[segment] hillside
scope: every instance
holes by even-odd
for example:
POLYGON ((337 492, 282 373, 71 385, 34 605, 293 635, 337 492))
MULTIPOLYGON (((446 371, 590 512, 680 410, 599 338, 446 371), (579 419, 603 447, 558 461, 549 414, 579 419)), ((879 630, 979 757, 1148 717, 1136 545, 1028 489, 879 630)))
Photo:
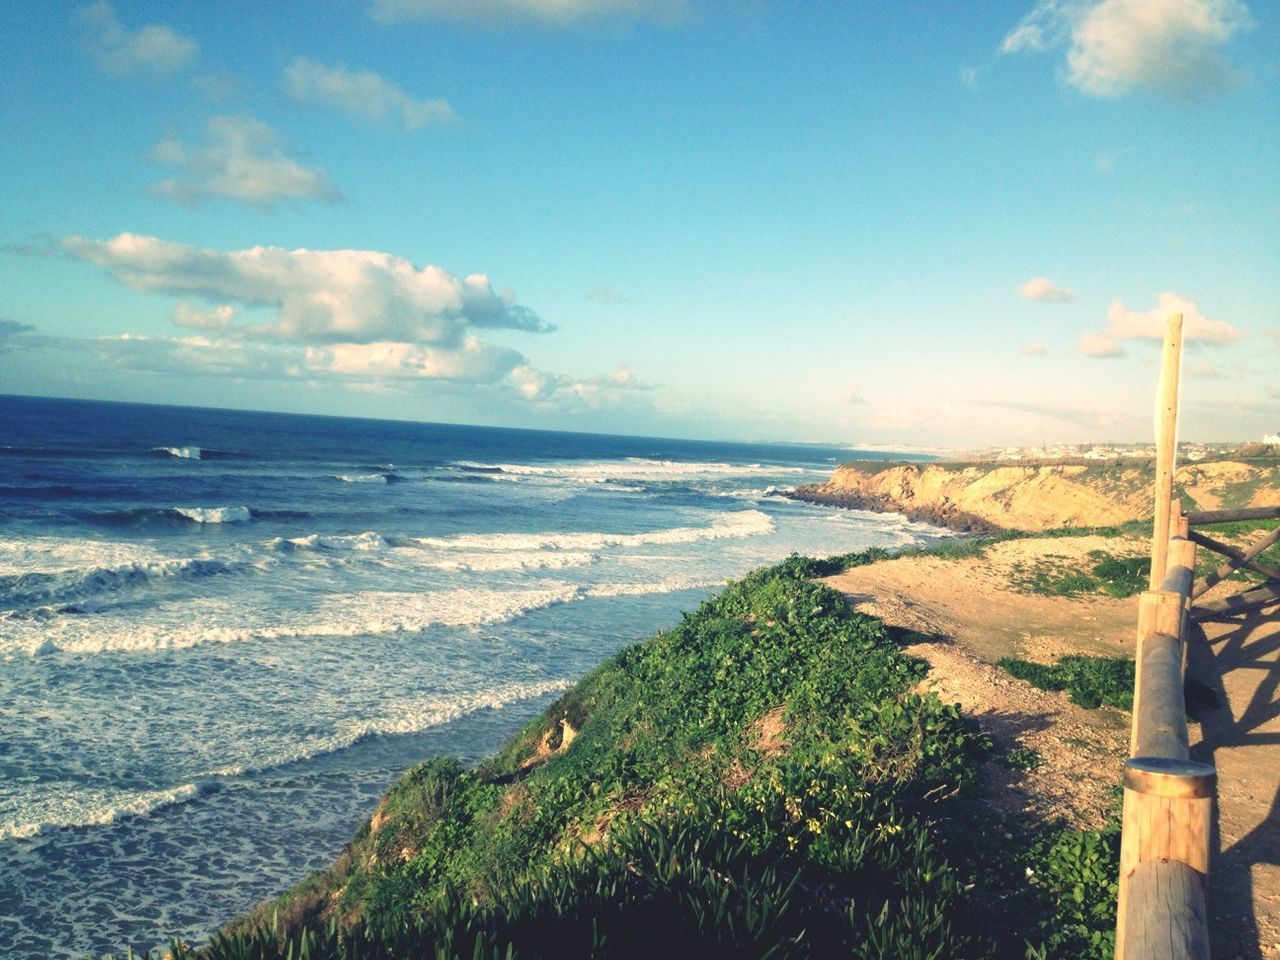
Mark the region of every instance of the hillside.
MULTIPOLYGON (((840 465, 827 483, 801 487, 793 495, 799 499, 854 508, 896 512, 966 532, 988 532, 998 530, 1038 531, 1060 527, 1103 527, 1151 517, 1154 465, 1144 460, 1111 462, 988 463, 907 463, 857 462, 840 465)), ((1280 464, 1271 458, 1251 461, 1229 460, 1193 463, 1178 469, 1174 483, 1182 491, 1185 509, 1275 505, 1280 494, 1280 464)))
MULTIPOLYGON (((670 631, 620 653, 591 674, 491 759, 473 771, 443 757, 419 766, 399 780, 337 862, 232 927, 206 951, 210 958, 308 956, 315 958, 461 957, 808 957, 917 958, 1022 956, 1075 957, 1107 954, 1113 911, 1114 833, 1028 814, 1017 804, 992 803, 993 786, 1019 765, 954 706, 925 689, 926 662, 900 646, 918 640, 854 610, 842 594, 812 580, 817 562, 794 558, 729 586, 670 631)), ((1096 807, 1084 821, 1104 820, 1096 807)))

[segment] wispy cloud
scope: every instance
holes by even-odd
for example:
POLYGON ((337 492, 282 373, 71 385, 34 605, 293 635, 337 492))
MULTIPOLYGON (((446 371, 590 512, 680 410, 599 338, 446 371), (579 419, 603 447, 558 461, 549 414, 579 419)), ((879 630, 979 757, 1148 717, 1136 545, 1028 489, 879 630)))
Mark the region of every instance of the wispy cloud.
POLYGON ((1243 0, 1042 0, 1003 38, 1001 53, 1042 52, 1066 46, 1066 82, 1090 96, 1115 97, 1136 90, 1147 90, 1191 102, 1235 85, 1239 79, 1220 51, 1232 36, 1254 24, 1243 0))
POLYGON ((328 107, 357 118, 377 122, 398 119, 409 132, 433 123, 445 123, 457 120, 454 111, 445 100, 426 100, 412 97, 399 86, 371 71, 354 71, 343 65, 329 66, 304 57, 297 57, 284 71, 285 92, 294 100, 303 103, 328 107))
POLYGON ((675 21, 684 15, 689 5, 687 0, 372 0, 372 13, 379 22, 391 22, 420 18, 437 18, 499 21, 522 20, 558 25, 618 18, 675 21))
POLYGON ((1048 353, 1046 346, 1042 343, 1038 341, 1031 341, 1020 347, 1018 352, 1020 356, 1029 358, 1042 356, 1048 353))
POLYGON ((159 181, 151 187, 156 193, 191 206, 210 198, 223 198, 266 209, 283 200, 310 199, 337 201, 342 196, 320 168, 304 166, 288 154, 279 133, 264 123, 245 116, 214 116, 207 122, 205 143, 191 146, 171 137, 159 142, 150 153, 150 160, 175 169, 182 174, 159 181))
POLYGON ((82 30, 84 46, 103 71, 117 75, 143 74, 158 77, 171 75, 194 61, 199 53, 199 45, 195 40, 161 24, 147 24, 133 31, 122 26, 111 3, 101 0, 77 9, 74 16, 82 30))
POLYGON ((1076 299, 1073 291, 1056 285, 1046 277, 1041 276, 1030 279, 1020 285, 1017 291, 1019 297, 1027 300, 1043 302, 1064 303, 1072 302, 1076 299))

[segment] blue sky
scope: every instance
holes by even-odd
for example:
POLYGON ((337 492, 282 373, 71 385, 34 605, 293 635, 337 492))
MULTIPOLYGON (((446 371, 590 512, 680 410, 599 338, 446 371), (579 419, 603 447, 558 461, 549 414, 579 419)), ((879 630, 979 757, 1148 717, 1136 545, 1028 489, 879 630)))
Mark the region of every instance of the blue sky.
POLYGON ((1272 6, 1235 0, 1039 0, 862 4, 641 0, 329 0, 299 12, 256 3, 15 2, 0 40, 0 115, 8 142, 0 157, 0 391, 644 434, 960 446, 1148 438, 1162 316, 1177 308, 1188 318, 1182 432, 1187 439, 1247 439, 1280 429, 1280 32, 1272 6))

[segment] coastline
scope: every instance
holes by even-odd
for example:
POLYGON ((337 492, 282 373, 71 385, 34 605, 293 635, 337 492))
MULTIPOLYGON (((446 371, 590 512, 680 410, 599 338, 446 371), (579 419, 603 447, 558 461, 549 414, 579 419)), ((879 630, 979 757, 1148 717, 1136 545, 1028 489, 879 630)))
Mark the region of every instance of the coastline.
POLYGON ((898 503, 886 495, 870 495, 851 489, 832 489, 828 483, 801 485, 789 491, 780 491, 778 495, 792 500, 836 508, 900 514, 913 521, 930 523, 964 535, 990 535, 1002 532, 1006 529, 976 515, 965 512, 951 505, 910 506, 898 503))

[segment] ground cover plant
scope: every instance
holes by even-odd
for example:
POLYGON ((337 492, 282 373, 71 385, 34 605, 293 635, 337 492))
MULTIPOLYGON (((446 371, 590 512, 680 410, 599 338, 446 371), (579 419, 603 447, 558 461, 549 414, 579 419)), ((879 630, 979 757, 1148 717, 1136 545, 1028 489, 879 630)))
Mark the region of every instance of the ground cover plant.
POLYGON ((419 765, 399 780, 336 864, 224 930, 201 954, 210 960, 329 958, 750 957, 948 958, 1009 956, 1102 957, 1115 899, 1090 888, 1085 906, 1071 892, 1088 884, 1100 853, 1074 854, 1084 835, 1065 828, 1004 824, 983 805, 976 771, 990 752, 985 737, 952 706, 915 691, 926 667, 903 653, 878 620, 854 612, 839 593, 807 579, 800 557, 728 586, 671 630, 622 652, 593 672, 492 758, 472 771, 445 757, 419 765), (1000 923, 991 922, 991 904, 1001 904, 1000 923))
POLYGON ((1065 558, 1045 557, 1030 567, 1015 566, 1011 585, 1024 592, 1053 596, 1076 597, 1085 594, 1104 594, 1118 598, 1127 598, 1148 589, 1151 559, 1144 556, 1117 557, 1103 550, 1092 550, 1087 554, 1089 561, 1085 569, 1078 568, 1065 558))
POLYGON ((1014 658, 1002 658, 997 664, 1014 676, 1042 689, 1067 692, 1072 702, 1090 709, 1105 705, 1125 710, 1132 710, 1135 675, 1134 661, 1126 658, 1112 658, 1081 655, 1067 655, 1050 665, 1014 658))

